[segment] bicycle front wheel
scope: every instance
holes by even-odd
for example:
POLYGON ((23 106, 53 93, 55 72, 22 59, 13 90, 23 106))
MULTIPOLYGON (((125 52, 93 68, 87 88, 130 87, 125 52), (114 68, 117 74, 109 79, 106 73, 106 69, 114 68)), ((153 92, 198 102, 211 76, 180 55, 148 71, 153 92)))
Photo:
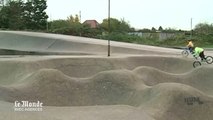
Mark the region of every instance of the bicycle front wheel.
POLYGON ((201 66, 201 62, 197 61, 194 61, 193 64, 194 69, 195 68, 201 66))
POLYGON ((183 50, 181 53, 183 57, 187 57, 189 54, 190 53, 186 50, 183 50))

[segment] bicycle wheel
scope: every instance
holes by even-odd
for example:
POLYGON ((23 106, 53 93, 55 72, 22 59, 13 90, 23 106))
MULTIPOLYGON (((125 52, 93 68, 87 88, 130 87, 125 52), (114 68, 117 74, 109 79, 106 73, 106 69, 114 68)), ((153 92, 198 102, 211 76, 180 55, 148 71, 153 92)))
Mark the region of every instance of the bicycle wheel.
POLYGON ((183 50, 181 53, 183 57, 187 57, 189 54, 190 53, 186 50, 183 50))
POLYGON ((194 69, 195 68, 199 66, 201 66, 201 62, 197 61, 194 61, 193 64, 194 69))
POLYGON ((211 56, 207 56, 206 59, 206 61, 208 64, 212 64, 213 62, 213 57, 211 56))

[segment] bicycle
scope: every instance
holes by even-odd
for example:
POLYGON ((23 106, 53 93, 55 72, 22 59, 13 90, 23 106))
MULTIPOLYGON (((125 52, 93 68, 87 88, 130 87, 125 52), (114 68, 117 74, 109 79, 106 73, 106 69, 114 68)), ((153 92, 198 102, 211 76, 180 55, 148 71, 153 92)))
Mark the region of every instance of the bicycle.
POLYGON ((193 54, 192 53, 189 49, 190 48, 184 48, 184 49, 181 53, 182 56, 184 57, 188 57, 189 53, 193 54))
POLYGON ((202 61, 202 60, 198 60, 197 58, 197 60, 193 62, 193 67, 195 68, 201 66, 201 64, 202 62, 206 62, 208 64, 212 64, 213 62, 213 57, 211 56, 207 56, 205 57, 206 59, 202 61))

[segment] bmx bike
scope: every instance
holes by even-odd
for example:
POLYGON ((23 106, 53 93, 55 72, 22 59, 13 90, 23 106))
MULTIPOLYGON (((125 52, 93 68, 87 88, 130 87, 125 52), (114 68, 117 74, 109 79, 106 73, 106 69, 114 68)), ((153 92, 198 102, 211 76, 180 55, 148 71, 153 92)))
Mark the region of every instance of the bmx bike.
POLYGON ((195 68, 201 66, 203 62, 206 62, 208 64, 212 64, 213 62, 213 57, 211 56, 207 56, 205 57, 206 59, 202 61, 203 60, 198 60, 197 58, 197 60, 193 62, 193 67, 195 68))
POLYGON ((193 54, 192 53, 189 49, 190 48, 184 48, 182 52, 181 53, 182 56, 184 57, 188 57, 189 54, 193 54))

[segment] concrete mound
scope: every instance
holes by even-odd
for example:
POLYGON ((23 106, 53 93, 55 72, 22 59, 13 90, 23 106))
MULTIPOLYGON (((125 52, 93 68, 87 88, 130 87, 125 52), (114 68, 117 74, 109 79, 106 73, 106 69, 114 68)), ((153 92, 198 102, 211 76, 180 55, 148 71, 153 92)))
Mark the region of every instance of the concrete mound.
POLYGON ((121 58, 113 57, 109 58, 103 57, 93 57, 88 56, 86 57, 74 56, 76 57, 65 56, 61 57, 57 56, 45 56, 47 57, 41 56, 32 56, 34 57, 3 58, 0 62, 0 68, 4 68, 0 70, 1 79, 0 83, 4 85, 19 83, 20 82, 31 74, 41 69, 56 69, 71 77, 76 77, 85 78, 90 77, 102 71, 115 70, 123 69, 132 70, 140 66, 147 66, 155 68, 166 72, 173 73, 184 73, 189 71, 194 68, 192 66, 192 61, 187 60, 176 57, 170 57, 152 56, 148 56, 126 57, 119 57, 121 58))
POLYGON ((36 101, 38 100, 43 102, 45 106, 80 106, 113 105, 128 105, 138 107, 138 109, 144 110, 144 111, 157 120, 170 120, 172 115, 174 120, 191 119, 199 120, 205 116, 205 119, 208 120, 213 117, 213 98, 202 92, 190 86, 182 84, 176 83, 162 83, 147 87, 142 80, 134 76, 139 76, 128 70, 116 70, 104 72, 101 72, 94 76, 87 79, 83 78, 72 78, 63 74, 63 73, 57 70, 51 69, 42 69, 29 76, 24 84, 14 86, 0 87, 1 99, 4 101, 8 101, 13 103, 16 100, 20 101, 23 100, 36 101))
MULTIPOLYGON (((25 99, 33 101, 43 101, 45 105, 50 106, 81 106, 102 105, 128 104, 128 100, 131 99, 130 96, 135 91, 137 87, 139 82, 131 72, 126 70, 114 71, 102 72, 90 78, 86 79, 72 78, 65 75, 61 72, 57 70, 51 69, 41 69, 30 76, 23 81, 27 81, 23 84, 7 87, 7 89, 2 89, 4 90, 0 92, 5 92, 3 99, 10 102, 14 102, 16 100, 21 100, 25 99)), ((140 85, 141 89, 147 87, 143 85, 140 85)))
POLYGON ((205 80, 205 84, 200 84, 196 86, 195 82, 200 80, 195 75, 199 70, 206 69, 210 72, 212 68, 204 68, 196 69, 186 74, 177 74, 162 72, 160 70, 149 67, 139 67, 132 71, 123 69, 119 70, 112 70, 100 72, 93 76, 86 78, 77 78, 68 76, 64 74, 60 71, 55 69, 40 69, 24 79, 21 84, 10 85, 6 91, 11 97, 5 97, 5 100, 12 102, 16 100, 28 99, 29 100, 39 100, 44 102, 48 106, 75 106, 108 105, 112 105, 123 104, 136 106, 142 103, 138 102, 143 98, 136 100, 137 96, 141 96, 140 94, 144 95, 149 87, 157 85, 161 83, 179 83, 189 85, 207 94, 204 88, 208 90, 209 95, 212 90, 211 84, 206 88, 207 84, 211 83, 211 78, 205 80), (136 98, 132 97, 136 95, 136 98), (194 80, 196 81, 189 81, 194 80))
POLYGON ((190 119, 197 120, 206 119, 204 120, 209 120, 213 117, 212 112, 213 114, 213 98, 208 96, 202 92, 196 89, 189 86, 183 84, 173 83, 162 83, 152 87, 149 94, 147 94, 148 97, 147 102, 143 102, 141 106, 141 108, 149 111, 153 111, 150 114, 157 120, 186 120, 190 119))
POLYGON ((202 91, 207 94, 212 95, 213 95, 213 80, 212 82, 213 75, 211 74, 213 69, 213 67, 200 67, 196 69, 194 69, 188 72, 181 74, 177 74, 166 72, 163 71, 155 68, 150 67, 146 67, 142 66, 144 67, 139 67, 134 70, 135 73, 143 80, 146 85, 152 86, 156 85, 160 83, 180 83, 184 84, 189 85, 202 91))

